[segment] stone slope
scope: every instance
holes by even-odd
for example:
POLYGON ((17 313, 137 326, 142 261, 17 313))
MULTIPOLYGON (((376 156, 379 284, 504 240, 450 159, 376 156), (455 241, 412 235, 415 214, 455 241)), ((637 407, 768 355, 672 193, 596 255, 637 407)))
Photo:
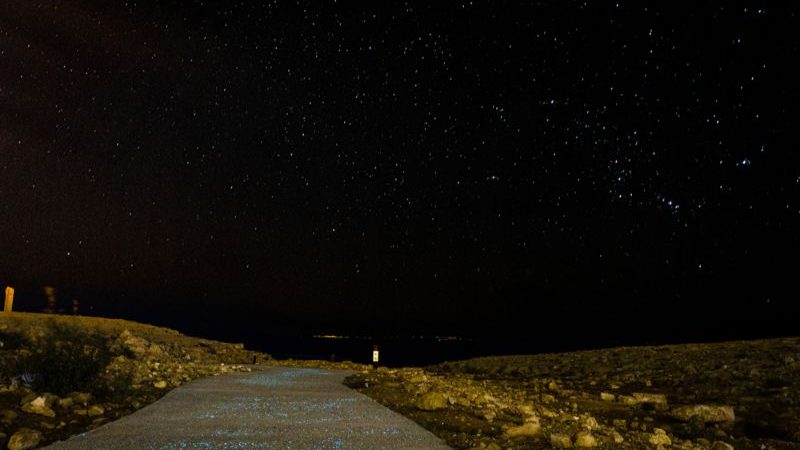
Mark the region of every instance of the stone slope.
POLYGON ((624 449, 774 449, 800 449, 800 337, 752 341, 648 347, 632 347, 570 353, 492 357, 445 363, 423 369, 381 369, 352 376, 347 383, 388 406, 412 418, 444 439, 454 448, 531 449, 590 447, 624 449))

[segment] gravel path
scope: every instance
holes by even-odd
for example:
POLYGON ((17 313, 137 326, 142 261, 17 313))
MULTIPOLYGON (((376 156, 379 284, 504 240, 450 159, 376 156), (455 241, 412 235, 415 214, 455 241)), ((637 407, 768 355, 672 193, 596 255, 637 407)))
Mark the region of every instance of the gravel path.
POLYGON ((449 448, 441 440, 409 420, 341 384, 348 372, 311 369, 283 368, 264 368, 250 373, 230 374, 198 380, 174 390, 158 401, 130 415, 92 431, 46 447, 53 450, 130 449, 280 449, 348 450, 363 449, 445 450, 449 448))

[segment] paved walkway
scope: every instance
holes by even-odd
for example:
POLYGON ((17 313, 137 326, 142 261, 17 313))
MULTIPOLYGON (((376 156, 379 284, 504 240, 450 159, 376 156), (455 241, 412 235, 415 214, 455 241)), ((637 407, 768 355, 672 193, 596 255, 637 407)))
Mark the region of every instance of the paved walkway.
POLYGON ((276 449, 351 450, 362 449, 445 450, 450 449, 443 442, 408 419, 395 413, 363 395, 340 384, 348 372, 311 369, 281 368, 264 368, 250 373, 230 374, 198 380, 177 388, 158 401, 130 415, 91 431, 45 447, 54 450, 131 449, 276 449))

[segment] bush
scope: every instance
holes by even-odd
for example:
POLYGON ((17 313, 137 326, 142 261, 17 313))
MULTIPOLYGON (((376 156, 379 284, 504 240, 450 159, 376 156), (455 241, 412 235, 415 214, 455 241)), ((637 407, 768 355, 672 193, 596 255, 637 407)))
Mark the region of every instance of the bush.
POLYGON ((23 347, 27 342, 26 338, 21 334, 14 332, 10 332, 0 331, 0 351, 4 350, 8 351, 12 351, 17 350, 23 347))
POLYGON ((33 344, 32 352, 20 360, 16 369, 19 374, 27 373, 33 375, 32 387, 36 390, 49 392, 59 395, 64 395, 72 391, 84 390, 89 387, 96 381, 110 361, 112 356, 105 339, 101 336, 88 333, 75 326, 50 322, 45 335, 33 344))
POLYGON ((22 348, 26 345, 27 341, 23 335, 13 332, 0 332, 0 384, 4 384, 10 378, 17 375, 17 362, 16 351, 22 348))

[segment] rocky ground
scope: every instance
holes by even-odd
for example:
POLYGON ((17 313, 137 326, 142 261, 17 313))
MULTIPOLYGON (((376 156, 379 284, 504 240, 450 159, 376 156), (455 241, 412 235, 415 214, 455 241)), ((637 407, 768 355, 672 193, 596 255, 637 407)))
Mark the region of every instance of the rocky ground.
POLYGON ((89 430, 134 411, 158 399, 172 388, 197 378, 234 371, 252 370, 244 365, 269 361, 270 356, 246 350, 242 344, 230 344, 185 336, 173 330, 120 320, 84 317, 21 313, 14 313, 10 316, 0 315, 0 448, 19 450, 41 446, 89 430), (31 366, 23 364, 32 359, 56 365, 67 377, 71 371, 81 370, 81 358, 87 355, 102 356, 98 374, 91 384, 75 391, 55 393, 35 389, 37 373, 19 372, 31 366), (68 346, 68 342, 54 343, 45 341, 62 335, 51 331, 64 327, 71 333, 92 337, 91 344, 83 348, 84 355, 72 355, 76 363, 60 360, 58 355, 37 355, 37 352, 55 352, 68 346))
POLYGON ((246 350, 243 346, 184 336, 176 331, 127 321, 73 316, 15 313, 11 316, 0 315, 0 448, 19 450, 34 448, 84 432, 139 409, 163 396, 168 390, 199 377, 250 370, 249 364, 345 369, 357 372, 346 383, 431 430, 455 449, 536 449, 590 447, 613 449, 698 449, 709 450, 750 449, 767 450, 800 449, 800 338, 653 347, 620 348, 572 353, 480 358, 421 368, 386 369, 345 362, 273 360, 267 355, 246 350), (96 377, 85 388, 55 393, 37 388, 37 373, 28 372, 32 360, 57 365, 58 373, 68 374, 90 361, 102 361, 96 377), (67 342, 49 343, 53 338, 80 341, 77 350, 67 342), (73 353, 66 360, 57 353, 65 347, 73 353))
POLYGON ((361 372, 349 378, 346 383, 417 422, 448 442, 454 449, 535 449, 592 447, 611 449, 754 449, 763 450, 800 449, 800 337, 755 341, 649 347, 620 348, 572 353, 480 358, 466 361, 445 363, 427 368, 380 369, 361 372))

